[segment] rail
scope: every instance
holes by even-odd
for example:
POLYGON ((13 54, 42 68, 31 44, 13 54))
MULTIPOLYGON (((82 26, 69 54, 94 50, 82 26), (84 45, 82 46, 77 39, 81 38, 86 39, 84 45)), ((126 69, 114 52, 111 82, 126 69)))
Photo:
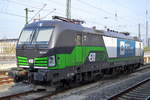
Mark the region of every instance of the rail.
MULTIPOLYGON (((140 100, 144 100, 144 98, 146 98, 145 99, 149 97, 145 97, 146 96, 146 94, 144 97, 140 97, 139 95, 142 95, 141 92, 140 93, 138 88, 142 89, 147 88, 145 89, 150 88, 148 86, 150 86, 150 82, 150 78, 148 78, 130 87, 123 91, 122 91, 119 93, 109 98, 108 100, 120 100, 121 98, 128 99, 130 98, 130 100, 132 99, 133 100, 137 100, 135 99, 140 100), (143 86, 144 85, 147 83, 149 83, 147 86, 143 86), (129 93, 131 94, 129 95, 126 94, 129 93), (122 96, 126 95, 125 97, 122 96), (130 93, 131 91, 133 93, 130 93), (133 95, 134 93, 134 97, 133 95)), ((142 91, 143 93, 145 92, 143 91, 142 91)), ((149 93, 150 95, 150 90, 149 93)), ((148 94, 147 96, 149 96, 148 94)))

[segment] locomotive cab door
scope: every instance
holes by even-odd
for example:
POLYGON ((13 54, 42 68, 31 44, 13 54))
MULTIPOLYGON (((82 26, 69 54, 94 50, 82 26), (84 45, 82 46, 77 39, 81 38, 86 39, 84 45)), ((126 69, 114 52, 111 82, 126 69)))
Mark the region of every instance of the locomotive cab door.
POLYGON ((75 56, 75 64, 78 66, 83 65, 85 61, 86 57, 85 59, 86 52, 86 48, 84 44, 84 43, 86 36, 86 35, 82 33, 78 33, 77 35, 76 33, 76 51, 77 49, 75 56))

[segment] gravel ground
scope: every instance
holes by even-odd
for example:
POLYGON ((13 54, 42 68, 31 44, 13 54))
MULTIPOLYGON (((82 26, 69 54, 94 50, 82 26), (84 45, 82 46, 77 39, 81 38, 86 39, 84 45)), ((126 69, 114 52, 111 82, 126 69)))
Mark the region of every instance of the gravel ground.
POLYGON ((1 85, 0 88, 0 95, 2 92, 6 92, 9 91, 9 87, 10 88, 15 84, 9 84, 5 85, 1 85))
MULTIPOLYGON (((96 82, 92 84, 83 86, 73 89, 67 91, 51 97, 52 98, 46 98, 43 100, 107 100, 108 96, 112 96, 110 95, 115 94, 117 93, 122 89, 126 88, 128 86, 133 85, 130 82, 134 83, 136 81, 140 81, 139 79, 144 79, 139 76, 146 74, 144 73, 147 73, 148 76, 150 73, 150 69, 145 69, 140 71, 130 74, 126 74, 125 76, 125 74, 120 76, 114 77, 109 76, 105 76, 105 78, 100 81, 96 82), (134 77, 135 79, 136 77, 137 79, 133 81, 132 81, 134 77), (140 78, 138 78, 137 77, 138 77, 140 78), (123 87, 125 88, 122 88, 123 87)), ((147 77, 146 75, 145 77, 147 77)))
POLYGON ((27 91, 32 90, 32 86, 30 85, 25 84, 21 83, 18 83, 16 84, 4 85, 0 87, 0 97, 1 97, 13 94, 17 94, 18 93, 27 91))

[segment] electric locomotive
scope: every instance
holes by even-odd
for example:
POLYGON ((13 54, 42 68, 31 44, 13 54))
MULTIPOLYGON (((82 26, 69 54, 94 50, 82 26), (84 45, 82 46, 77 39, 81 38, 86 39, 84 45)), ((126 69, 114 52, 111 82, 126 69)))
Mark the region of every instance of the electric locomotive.
POLYGON ((16 81, 26 80, 32 83, 36 84, 47 85, 52 86, 60 83, 67 84, 73 82, 79 82, 92 80, 97 79, 101 77, 105 74, 112 74, 118 72, 126 72, 132 71, 144 64, 143 63, 143 45, 141 40, 137 38, 132 37, 128 34, 115 32, 111 30, 103 31, 105 30, 98 30, 95 28, 90 28, 84 27, 80 24, 84 21, 74 20, 61 17, 55 16, 54 15, 53 20, 49 20, 34 22, 30 24, 25 25, 21 33, 16 49, 17 65, 20 70, 16 71, 14 76, 16 81))

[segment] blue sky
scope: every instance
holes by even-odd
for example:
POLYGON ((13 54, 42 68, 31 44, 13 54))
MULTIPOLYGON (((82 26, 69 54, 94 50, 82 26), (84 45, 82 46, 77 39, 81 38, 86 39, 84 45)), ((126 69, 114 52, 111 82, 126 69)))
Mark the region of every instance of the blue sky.
MULTIPOLYGON (((95 26, 99 29, 104 29, 104 27, 107 27, 114 30, 121 31, 126 31, 131 33, 131 35, 137 36, 138 32, 138 25, 140 22, 141 26, 141 32, 142 38, 145 38, 145 28, 146 15, 145 13, 148 9, 148 13, 147 17, 149 22, 150 15, 149 17, 150 11, 150 4, 149 6, 150 1, 148 0, 72 0, 71 17, 75 19, 81 19, 85 21, 87 23, 83 26, 91 27, 95 26)), ((19 34, 21 30, 25 24, 25 13, 24 8, 29 8, 30 10, 34 10, 34 12, 30 12, 29 15, 30 18, 34 16, 44 4, 46 4, 45 8, 40 12, 40 16, 41 18, 46 16, 47 14, 55 9, 56 9, 53 13, 49 14, 44 20, 50 20, 53 15, 65 16, 66 2, 66 0, 0 0, 0 23, 1 21, 0 28, 0 38, 18 38, 19 34)), ((36 18, 40 17, 39 16, 39 15, 35 17, 36 18)))

